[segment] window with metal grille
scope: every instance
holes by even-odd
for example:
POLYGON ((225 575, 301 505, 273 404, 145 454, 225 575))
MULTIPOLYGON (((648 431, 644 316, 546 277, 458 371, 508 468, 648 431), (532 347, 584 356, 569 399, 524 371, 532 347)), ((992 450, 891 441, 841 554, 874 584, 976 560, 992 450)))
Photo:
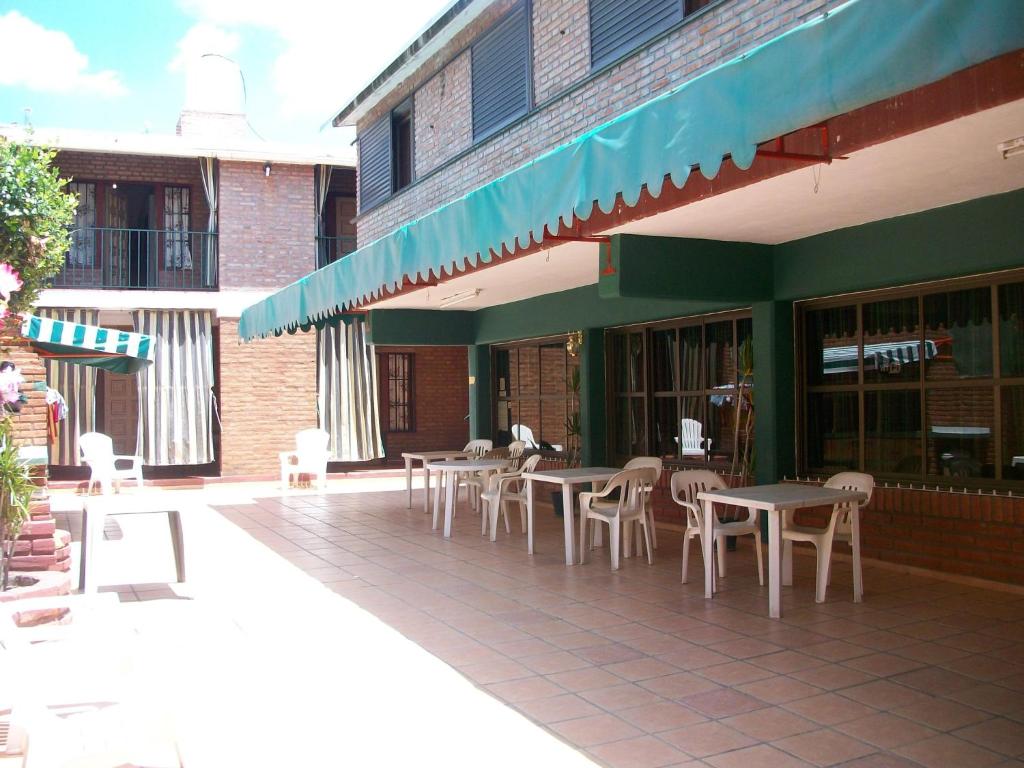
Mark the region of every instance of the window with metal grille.
POLYGON ((591 68, 599 68, 627 54, 667 30, 687 16, 710 4, 711 0, 590 0, 591 68))
POLYGON ((190 191, 189 187, 173 186, 165 186, 164 191, 164 206, 163 211, 164 269, 192 269, 193 264, 189 241, 190 221, 190 191))
POLYGON ((531 98, 529 16, 525 2, 521 2, 474 43, 471 50, 473 130, 474 140, 479 140, 495 132, 529 110, 531 98))
POLYGON ((384 377, 383 386, 386 399, 385 409, 387 416, 387 432, 415 432, 414 387, 415 356, 411 353, 388 353, 384 356, 384 377))
POLYGON ((75 212, 71 237, 71 246, 68 253, 67 260, 69 265, 75 266, 92 267, 95 261, 96 231, 96 185, 92 183, 73 182, 68 184, 68 192, 77 195, 78 204, 75 212))

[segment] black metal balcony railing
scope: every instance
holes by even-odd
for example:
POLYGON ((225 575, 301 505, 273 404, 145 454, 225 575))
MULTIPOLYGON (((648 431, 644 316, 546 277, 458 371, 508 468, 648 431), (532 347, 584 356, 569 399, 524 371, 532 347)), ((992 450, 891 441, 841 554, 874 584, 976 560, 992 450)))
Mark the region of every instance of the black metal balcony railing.
POLYGON ((356 238, 352 236, 343 236, 339 237, 317 237, 317 250, 316 269, 321 268, 342 258, 346 255, 356 250, 356 238))
POLYGON ((218 286, 218 234, 210 232, 96 227, 79 229, 72 232, 72 245, 66 256, 64 268, 54 279, 53 288, 147 289, 152 290, 216 290, 218 286))

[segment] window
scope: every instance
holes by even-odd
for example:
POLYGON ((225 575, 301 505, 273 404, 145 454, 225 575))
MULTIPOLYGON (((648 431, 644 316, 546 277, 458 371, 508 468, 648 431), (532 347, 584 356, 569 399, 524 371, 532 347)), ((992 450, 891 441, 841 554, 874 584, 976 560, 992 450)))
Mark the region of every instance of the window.
POLYGON ((163 224, 164 250, 164 268, 190 270, 193 265, 189 242, 190 234, 190 191, 189 187, 165 186, 164 191, 163 224))
POLYGON ((387 432, 415 432, 414 405, 414 382, 415 358, 412 353, 385 353, 384 358, 384 374, 383 389, 386 397, 385 410, 387 417, 387 432))
POLYGON ((611 381, 611 448, 616 459, 622 461, 634 456, 653 455, 687 464, 728 469, 750 462, 753 443, 753 387, 752 322, 749 314, 731 313, 628 328, 611 332, 609 342, 611 381))
POLYGON ((413 101, 411 97, 358 136, 359 171, 358 176, 359 185, 360 211, 367 211, 411 184, 414 176, 413 161, 413 101))
POLYGON ((496 445, 505 446, 514 440, 524 440, 529 448, 562 451, 578 451, 579 395, 579 360, 568 353, 565 337, 533 343, 495 347, 492 360, 496 410, 496 445))
POLYGON ((1024 282, 1018 281, 962 281, 903 291, 869 294, 855 300, 805 303, 801 308, 803 409, 801 436, 802 467, 805 471, 826 474, 848 468, 905 479, 984 484, 1002 480, 1024 480, 1024 381, 1024 282))
POLYGON ((96 233, 94 230, 97 224, 96 193, 96 184, 90 183, 70 182, 68 186, 68 192, 77 195, 78 201, 72 226, 71 245, 67 258, 67 263, 72 266, 92 267, 95 262, 96 233))
POLYGON ((684 18, 710 4, 713 0, 590 0, 591 66, 597 69, 625 55, 668 30, 684 18))
POLYGON ((495 132, 529 110, 531 98, 529 17, 525 2, 520 2, 515 8, 473 44, 471 52, 473 130, 474 140, 479 140, 495 132))

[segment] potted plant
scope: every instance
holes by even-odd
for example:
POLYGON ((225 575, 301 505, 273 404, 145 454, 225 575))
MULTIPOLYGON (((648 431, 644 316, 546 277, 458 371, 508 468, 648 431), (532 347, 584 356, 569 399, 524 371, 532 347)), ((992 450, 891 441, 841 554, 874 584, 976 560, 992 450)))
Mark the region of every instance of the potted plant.
POLYGON ((0 591, 5 591, 11 586, 19 586, 9 584, 9 563, 14 554, 14 546, 23 525, 29 517, 29 505, 31 497, 36 487, 30 476, 28 467, 21 458, 12 438, 11 418, 7 415, 0 423, 0 591))

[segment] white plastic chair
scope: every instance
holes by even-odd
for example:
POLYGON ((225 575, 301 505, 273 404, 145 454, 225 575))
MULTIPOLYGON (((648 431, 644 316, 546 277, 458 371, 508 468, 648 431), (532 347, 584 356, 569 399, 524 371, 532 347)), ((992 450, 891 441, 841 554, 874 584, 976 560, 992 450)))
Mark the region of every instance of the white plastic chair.
POLYGON ((114 455, 112 437, 98 432, 89 432, 80 436, 78 441, 83 460, 90 466, 91 473, 86 492, 91 494, 94 483, 99 483, 102 494, 112 494, 115 488, 119 491, 123 479, 134 479, 139 488, 143 488, 142 462, 144 457, 129 455, 114 455), (116 463, 120 461, 132 462, 129 469, 117 469, 116 463))
POLYGON ((655 479, 652 468, 639 468, 622 471, 613 476, 600 492, 584 492, 579 494, 580 506, 580 561, 585 564, 587 550, 594 545, 587 536, 590 519, 609 525, 609 540, 612 571, 619 570, 620 532, 623 526, 637 520, 642 528, 647 549, 649 564, 653 564, 653 555, 642 491, 646 485, 653 485, 655 479), (613 504, 606 500, 618 489, 618 500, 613 504))
POLYGON ((522 460, 523 455, 527 447, 526 442, 521 440, 517 440, 510 443, 508 447, 509 458, 512 462, 513 467, 518 467, 522 460))
POLYGON ((703 438, 702 433, 703 427, 700 421, 684 417, 681 421, 680 451, 682 456, 704 456, 706 442, 706 449, 710 451, 712 440, 703 438))
POLYGON ((513 437, 518 441, 523 441, 528 449, 537 449, 540 447, 538 442, 536 442, 531 428, 527 426, 519 424, 514 424, 511 429, 513 437))
POLYGON ((325 430, 314 428, 299 431, 295 437, 296 447, 295 451, 280 452, 281 488, 286 491, 293 477, 297 479, 300 474, 316 475, 317 485, 322 491, 326 489, 327 464, 330 457, 328 447, 330 436, 325 430))
MULTIPOLYGON (((461 487, 465 486, 468 500, 475 511, 478 506, 477 496, 483 485, 480 473, 474 473, 470 475, 457 475, 458 484, 455 490, 455 497, 456 501, 461 487)), ((473 454, 473 458, 483 458, 493 450, 493 441, 488 439, 475 439, 469 441, 464 448, 463 452, 473 454)), ((446 474, 441 473, 442 483, 446 474)))
MULTIPOLYGON (((788 513, 785 517, 781 534, 783 542, 803 541, 811 543, 816 547, 817 562, 815 599, 818 604, 824 602, 830 577, 832 543, 836 539, 852 544, 852 520, 853 504, 835 504, 826 528, 819 528, 794 525, 788 513)), ((852 490, 866 494, 867 498, 858 506, 862 510, 870 501, 875 481, 871 475, 855 472, 843 472, 830 477, 824 484, 825 488, 852 490)), ((859 558, 854 558, 854 596, 855 602, 862 598, 862 572, 859 558)))
POLYGON ((487 530, 489 524, 490 541, 496 541, 497 522, 499 511, 503 514, 507 534, 511 532, 508 516, 508 505, 512 502, 519 504, 522 530, 525 535, 532 526, 532 520, 528 525, 525 485, 521 477, 523 473, 534 471, 541 458, 538 453, 525 459, 519 467, 510 471, 496 474, 490 476, 488 489, 481 494, 485 512, 482 516, 481 532, 482 536, 487 530))
MULTIPOLYGON (((709 490, 724 490, 728 487, 720 476, 709 470, 688 470, 673 473, 671 480, 671 492, 673 500, 686 510, 687 526, 684 534, 682 564, 682 583, 688 583, 688 564, 690 543, 691 539, 701 537, 703 517, 702 505, 697 496, 699 492, 709 490)), ((757 510, 750 509, 748 519, 732 522, 724 522, 715 521, 715 543, 717 551, 719 576, 726 577, 725 555, 725 538, 731 536, 752 535, 756 556, 759 584, 763 585, 763 558, 757 510)))
MULTIPOLYGON (((638 457, 630 460, 624 465, 624 469, 649 468, 655 471, 653 483, 644 488, 643 497, 644 505, 650 530, 651 541, 653 548, 657 550, 657 542, 656 527, 653 514, 652 495, 663 470, 663 460, 658 457, 638 457)), ((638 536, 636 542, 636 554, 640 556, 640 541, 638 536)), ((629 546, 627 541, 627 551, 629 546)))

